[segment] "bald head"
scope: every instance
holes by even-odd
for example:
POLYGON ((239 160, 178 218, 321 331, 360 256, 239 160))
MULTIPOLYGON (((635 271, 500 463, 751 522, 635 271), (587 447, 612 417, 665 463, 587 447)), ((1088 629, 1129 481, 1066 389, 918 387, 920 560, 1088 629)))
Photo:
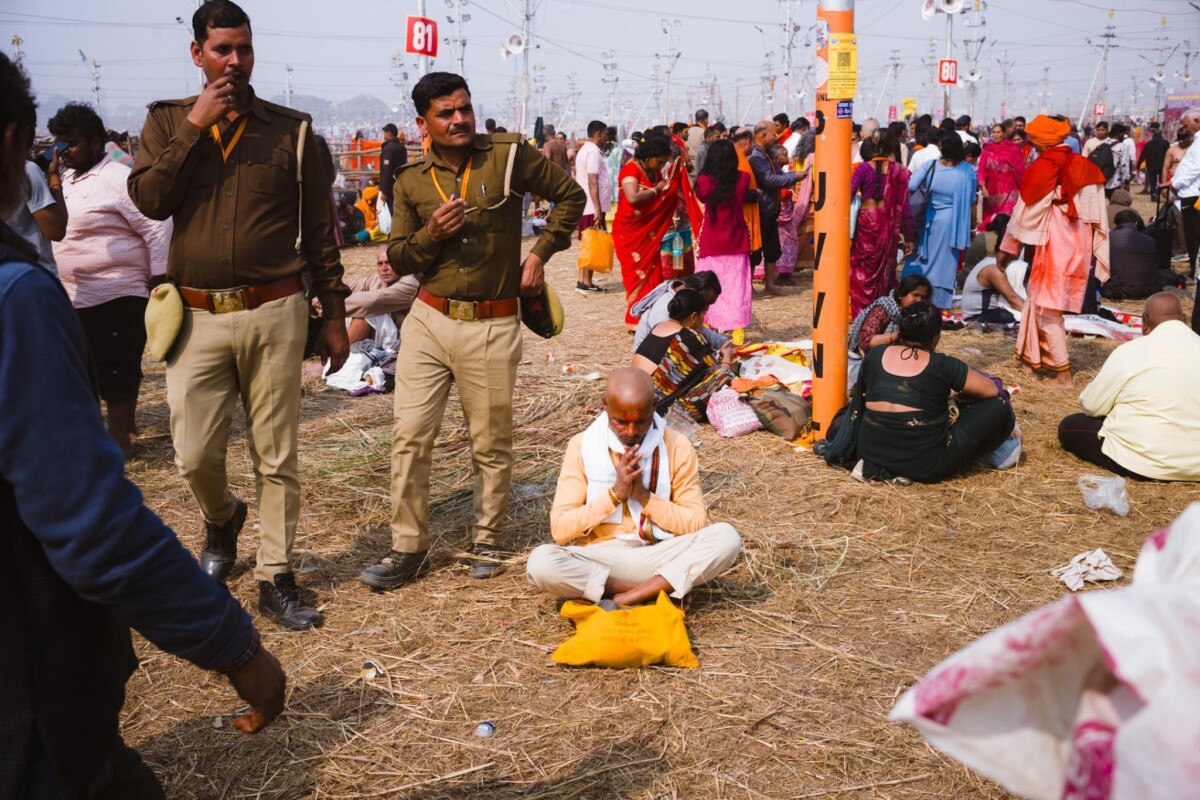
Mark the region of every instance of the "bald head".
POLYGON ((609 419, 609 427, 625 447, 639 445, 654 421, 655 405, 655 390, 650 375, 643 370, 631 367, 617 368, 611 373, 607 382, 604 406, 609 419))
POLYGON ((1186 322, 1180 298, 1170 293, 1162 292, 1151 295, 1146 301, 1143 310, 1143 331, 1147 334, 1160 324, 1173 320, 1186 322))
POLYGON ((654 402, 654 387, 653 382, 649 374, 643 370, 633 367, 624 367, 613 370, 608 379, 606 386, 606 400, 634 407, 639 407, 647 405, 652 406, 654 402))
POLYGON ((775 144, 777 139, 774 122, 770 120, 760 120, 754 127, 754 137, 757 144, 764 149, 775 144))

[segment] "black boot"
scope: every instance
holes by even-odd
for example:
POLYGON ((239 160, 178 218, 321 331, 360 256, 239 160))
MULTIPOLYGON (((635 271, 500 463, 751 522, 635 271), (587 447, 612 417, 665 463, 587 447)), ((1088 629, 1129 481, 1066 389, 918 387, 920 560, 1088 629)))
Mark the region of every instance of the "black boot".
POLYGON ((235 500, 235 514, 222 525, 206 522, 206 536, 204 545, 200 555, 200 565, 202 569, 220 583, 225 583, 236 562, 238 537, 247 517, 247 506, 242 500, 235 500))
POLYGON ((305 604, 300 597, 294 574, 289 572, 276 575, 273 583, 259 580, 259 610, 266 617, 289 629, 300 631, 323 625, 323 618, 319 612, 305 604))
POLYGON ((471 548, 471 557, 469 558, 470 574, 472 578, 481 580, 490 578, 503 571, 506 561, 503 553, 484 544, 474 543, 471 548))
POLYGON ((394 589, 425 574, 431 567, 427 551, 412 553, 402 553, 392 550, 379 564, 365 568, 360 575, 361 582, 377 591, 394 589))

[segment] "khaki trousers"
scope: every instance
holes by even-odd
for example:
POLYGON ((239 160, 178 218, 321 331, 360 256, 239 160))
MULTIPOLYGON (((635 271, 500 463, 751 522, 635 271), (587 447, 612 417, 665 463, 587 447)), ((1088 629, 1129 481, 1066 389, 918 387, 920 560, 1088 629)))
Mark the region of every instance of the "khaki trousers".
POLYGON ((451 383, 456 383, 468 426, 474 471, 475 542, 499 548, 512 478, 512 397, 522 349, 520 322, 517 316, 475 321, 452 320, 418 300, 403 323, 396 372, 392 461, 392 548, 405 554, 428 550, 430 470, 433 444, 441 426, 451 383))
POLYGON ((545 544, 533 549, 527 561, 527 576, 537 588, 557 597, 572 599, 582 598, 595 603, 603 598, 605 585, 609 577, 634 583, 641 583, 659 575, 672 586, 672 597, 683 598, 695 586, 708 582, 733 566, 741 549, 739 533, 728 523, 716 523, 691 534, 683 535, 648 546, 635 542, 613 539, 585 546, 545 544))
POLYGON ((236 402, 240 396, 247 416, 249 447, 255 474, 260 536, 255 578, 268 581, 290 569, 290 556, 299 514, 300 493, 297 444, 303 351, 307 328, 307 306, 303 293, 297 293, 251 310, 217 314, 185 307, 182 327, 166 370, 167 394, 177 465, 195 497, 206 521, 222 525, 233 516, 236 501, 229 489, 226 468, 228 434, 236 402))

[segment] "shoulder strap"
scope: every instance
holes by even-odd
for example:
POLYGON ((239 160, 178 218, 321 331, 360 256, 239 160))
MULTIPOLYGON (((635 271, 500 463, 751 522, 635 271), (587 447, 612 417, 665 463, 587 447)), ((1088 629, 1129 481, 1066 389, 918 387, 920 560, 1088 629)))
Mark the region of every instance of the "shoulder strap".
POLYGON ((303 159, 306 139, 309 127, 308 119, 302 119, 299 128, 299 137, 297 145, 297 165, 296 172, 298 188, 298 234, 295 244, 296 254, 302 254, 304 216, 303 215, 304 197, 303 182, 303 159))

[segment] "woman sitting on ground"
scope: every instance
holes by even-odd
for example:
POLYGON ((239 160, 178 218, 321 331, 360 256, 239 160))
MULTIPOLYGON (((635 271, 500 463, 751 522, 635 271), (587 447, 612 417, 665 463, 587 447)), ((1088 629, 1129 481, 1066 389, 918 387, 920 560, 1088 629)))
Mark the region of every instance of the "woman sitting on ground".
POLYGON ((885 480, 896 478, 932 484, 962 471, 976 459, 992 453, 1012 434, 1015 423, 1014 413, 1000 392, 997 382, 955 358, 935 352, 941 329, 941 311, 927 302, 915 302, 902 311, 895 343, 870 349, 863 361, 859 387, 864 390, 865 409, 859 431, 857 448, 863 478, 885 480), (953 395, 957 409, 953 414, 949 402, 953 395))
POLYGON ((873 301, 859 313, 852 323, 849 337, 848 388, 852 388, 857 380, 863 357, 874 347, 895 343, 898 337, 898 326, 902 310, 917 302, 929 302, 933 290, 929 280, 918 274, 910 274, 900 281, 897 289, 873 301))
POLYGON ((699 332, 709 305, 701 293, 693 289, 684 288, 677 291, 668 306, 669 319, 655 326, 641 343, 633 357, 632 366, 642 369, 651 375, 656 388, 659 413, 665 414, 674 403, 698 422, 705 421, 706 406, 712 395, 732 382, 735 376, 730 367, 731 352, 716 352, 699 332))

